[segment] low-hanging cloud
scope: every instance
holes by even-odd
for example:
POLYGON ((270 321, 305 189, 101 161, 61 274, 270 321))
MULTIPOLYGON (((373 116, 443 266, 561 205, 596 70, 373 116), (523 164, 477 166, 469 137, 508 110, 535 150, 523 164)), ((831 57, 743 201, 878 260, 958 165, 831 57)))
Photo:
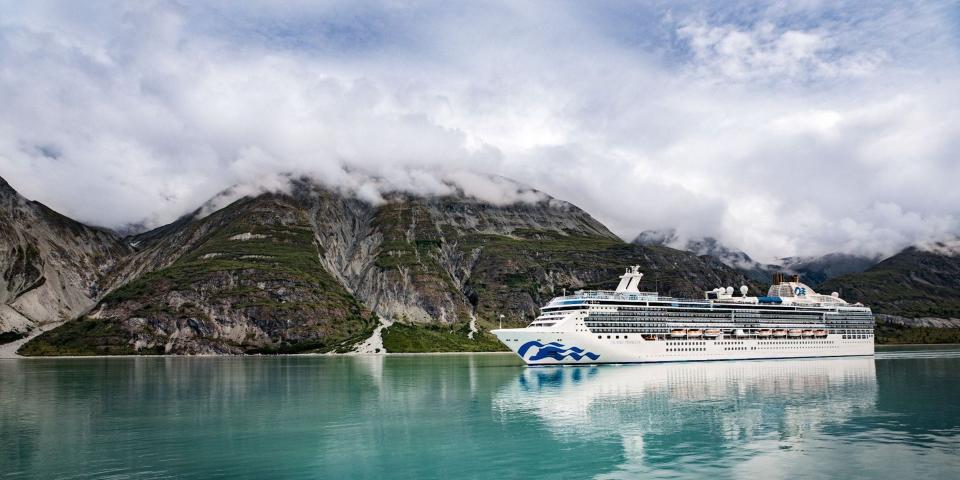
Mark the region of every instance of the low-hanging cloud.
POLYGON ((584 208, 627 239, 643 230, 673 228, 686 239, 709 235, 762 260, 835 251, 888 255, 907 245, 949 238, 960 230, 960 161, 960 113, 957 26, 950 21, 949 2, 892 2, 865 9, 856 4, 808 2, 745 7, 734 2, 643 4, 486 4, 330 2, 319 5, 295 3, 157 2, 4 5, 0 29, 0 174, 28 196, 87 222, 116 227, 131 223, 162 224, 194 209, 231 185, 235 195, 282 188, 286 175, 308 175, 373 203, 395 189, 440 196, 457 190, 493 203, 543 200, 537 189, 584 208))

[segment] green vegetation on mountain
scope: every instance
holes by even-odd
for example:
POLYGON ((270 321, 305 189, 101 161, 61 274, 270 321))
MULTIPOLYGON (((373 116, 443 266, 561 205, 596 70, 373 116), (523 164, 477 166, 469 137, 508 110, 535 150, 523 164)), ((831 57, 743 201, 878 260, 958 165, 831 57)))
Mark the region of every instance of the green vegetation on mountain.
POLYGON ((101 355, 152 355, 164 353, 162 346, 157 346, 137 350, 129 341, 130 335, 120 322, 111 321, 106 319, 92 319, 84 316, 66 323, 55 329, 45 332, 19 349, 17 353, 27 356, 78 356, 101 355))
POLYGON ((875 332, 876 344, 900 345, 907 344, 960 344, 960 328, 938 327, 917 326, 878 322, 875 332))
POLYGON ((399 353, 428 352, 469 352, 492 351, 509 351, 494 335, 484 331, 475 332, 473 339, 469 338, 470 328, 468 323, 462 323, 451 325, 419 325, 400 323, 396 323, 383 330, 383 346, 388 352, 399 353))
POLYGON ((913 318, 933 317, 938 318, 960 318, 960 255, 949 255, 913 248, 909 248, 881 262, 864 272, 840 276, 829 280, 818 288, 823 291, 841 291, 844 298, 852 302, 861 302, 870 307, 877 313, 913 318))

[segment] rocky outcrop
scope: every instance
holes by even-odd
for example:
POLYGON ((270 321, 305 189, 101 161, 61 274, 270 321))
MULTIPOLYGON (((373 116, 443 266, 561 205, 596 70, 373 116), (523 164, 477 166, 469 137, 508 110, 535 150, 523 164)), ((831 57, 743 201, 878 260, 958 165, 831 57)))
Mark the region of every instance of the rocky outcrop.
POLYGON ((0 332, 26 332, 44 324, 72 319, 86 311, 107 291, 114 285, 113 273, 125 257, 132 252, 115 233, 105 230, 87 226, 58 214, 40 203, 28 200, 20 195, 4 180, 0 177, 0 332))

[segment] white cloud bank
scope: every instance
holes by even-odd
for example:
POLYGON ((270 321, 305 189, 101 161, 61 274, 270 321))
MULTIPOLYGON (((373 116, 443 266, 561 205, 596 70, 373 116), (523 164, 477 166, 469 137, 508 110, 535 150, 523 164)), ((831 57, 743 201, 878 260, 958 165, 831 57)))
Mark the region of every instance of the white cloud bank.
POLYGON ((279 173, 309 174, 374 201, 386 187, 441 194, 457 184, 490 201, 524 200, 534 193, 490 178, 486 174, 506 176, 583 207, 627 239, 644 229, 676 228, 684 236, 711 235, 760 259, 838 251, 889 254, 908 244, 947 237, 960 231, 960 111, 957 26, 948 1, 861 5, 832 2, 758 6, 749 3, 609 5, 572 3, 455 5, 447 3, 259 3, 154 1, 135 4, 5 3, 0 6, 0 174, 28 196, 85 221, 110 226, 142 221, 155 225, 172 220, 234 183, 269 187, 279 173))

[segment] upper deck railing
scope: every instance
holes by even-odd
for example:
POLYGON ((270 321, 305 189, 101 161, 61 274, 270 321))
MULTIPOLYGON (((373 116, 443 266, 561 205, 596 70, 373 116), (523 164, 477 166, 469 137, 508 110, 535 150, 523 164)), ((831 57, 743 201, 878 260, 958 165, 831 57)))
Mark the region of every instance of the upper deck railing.
POLYGON ((658 292, 618 292, 606 290, 593 290, 591 291, 579 291, 572 295, 556 297, 550 302, 550 305, 572 300, 599 299, 624 300, 653 300, 665 298, 660 296, 658 292))
MULTIPOLYGON (((553 298, 544 308, 557 306, 578 301, 589 300, 652 301, 666 301, 681 302, 685 304, 721 304, 728 305, 732 304, 757 305, 759 303, 741 301, 735 298, 720 300, 714 300, 687 298, 679 298, 667 296, 662 296, 657 292, 619 292, 607 290, 593 290, 589 291, 578 291, 573 294, 553 298)), ((846 304, 842 305, 816 302, 782 305, 797 308, 841 308, 855 310, 868 308, 860 304, 846 304)))

